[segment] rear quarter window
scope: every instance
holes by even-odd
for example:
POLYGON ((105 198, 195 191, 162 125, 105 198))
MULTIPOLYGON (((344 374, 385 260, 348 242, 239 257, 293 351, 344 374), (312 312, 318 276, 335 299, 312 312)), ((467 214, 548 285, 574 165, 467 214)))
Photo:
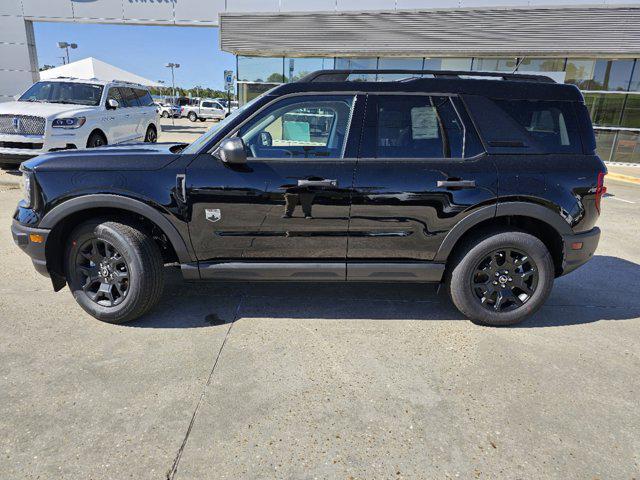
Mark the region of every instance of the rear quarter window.
POLYGON ((524 129, 530 137, 534 140, 548 153, 582 153, 582 147, 576 114, 573 103, 560 101, 532 100, 494 99, 495 103, 524 129))

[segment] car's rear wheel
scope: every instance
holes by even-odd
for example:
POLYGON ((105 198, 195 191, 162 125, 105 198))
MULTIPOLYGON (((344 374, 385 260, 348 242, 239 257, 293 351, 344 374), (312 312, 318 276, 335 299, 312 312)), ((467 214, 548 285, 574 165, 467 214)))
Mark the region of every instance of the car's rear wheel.
POLYGON ((145 135, 144 142, 151 143, 156 143, 157 141, 157 131, 155 127, 153 125, 149 125, 149 127, 148 127, 145 135))
POLYGON ((96 148, 107 145, 107 140, 104 135, 100 132, 92 132, 88 139, 87 144, 87 148, 96 148))
POLYGON ((198 117, 195 112, 189 112, 188 117, 189 120, 193 122, 197 121, 198 117))
POLYGON ((70 236, 65 258, 66 276, 69 287, 77 302, 85 311, 99 320, 111 323, 124 323, 134 320, 149 311, 161 298, 164 283, 162 255, 156 243, 146 234, 134 224, 104 220, 94 220, 83 223, 73 230, 70 236))
POLYGON ((504 326, 518 323, 539 309, 545 302, 552 288, 554 279, 554 265, 550 254, 543 242, 536 237, 525 232, 500 230, 486 233, 470 239, 458 251, 452 259, 447 278, 451 299, 460 312, 476 323, 494 326, 504 326))
POLYGON ((199 119, 201 122, 205 122, 207 120, 204 118, 199 118, 199 119))

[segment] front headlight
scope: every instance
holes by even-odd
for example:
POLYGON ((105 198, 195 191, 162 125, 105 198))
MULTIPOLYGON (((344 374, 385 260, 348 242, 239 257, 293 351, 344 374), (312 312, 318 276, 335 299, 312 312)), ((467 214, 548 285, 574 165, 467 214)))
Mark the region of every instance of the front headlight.
POLYGON ((65 118, 54 119, 52 123, 52 128, 60 128, 75 129, 81 127, 86 121, 86 117, 71 117, 65 118))
POLYGON ((20 181, 21 188, 25 205, 23 205, 27 208, 32 207, 33 195, 33 190, 32 173, 23 170, 20 181))

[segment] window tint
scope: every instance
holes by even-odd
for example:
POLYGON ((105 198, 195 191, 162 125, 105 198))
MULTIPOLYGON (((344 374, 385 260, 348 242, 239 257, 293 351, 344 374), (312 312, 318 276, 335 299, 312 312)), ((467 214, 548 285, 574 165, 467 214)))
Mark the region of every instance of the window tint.
POLYGON ((457 114, 449 97, 371 95, 368 102, 369 115, 365 127, 365 139, 363 143, 362 156, 372 158, 435 158, 462 157, 465 134, 465 128, 457 114))
POLYGON ((581 153, 582 147, 578 130, 576 116, 573 104, 569 102, 516 100, 496 100, 497 104, 519 124, 550 153, 581 153))
POLYGON ((334 96, 320 96, 298 97, 283 100, 269 107, 241 129, 239 135, 244 141, 249 156, 259 158, 342 158, 353 105, 353 96, 337 95, 334 96))
POLYGON ((139 106, 138 100, 136 95, 133 89, 126 87, 119 87, 121 94, 123 98, 125 108, 126 107, 135 107, 139 106))
POLYGON ((205 108, 214 108, 217 106, 214 103, 210 102, 202 102, 202 107, 205 108))
POLYGON ((150 93, 146 90, 142 89, 134 89, 134 91, 138 100, 140 106, 152 106, 154 103, 150 93))

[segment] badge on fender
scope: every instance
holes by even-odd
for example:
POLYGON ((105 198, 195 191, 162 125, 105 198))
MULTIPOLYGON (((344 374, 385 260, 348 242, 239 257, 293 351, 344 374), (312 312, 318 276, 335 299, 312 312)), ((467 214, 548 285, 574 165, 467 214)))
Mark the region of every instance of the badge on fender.
POLYGON ((205 216, 207 220, 214 223, 220 220, 221 218, 221 213, 220 209, 205 209, 205 216))

